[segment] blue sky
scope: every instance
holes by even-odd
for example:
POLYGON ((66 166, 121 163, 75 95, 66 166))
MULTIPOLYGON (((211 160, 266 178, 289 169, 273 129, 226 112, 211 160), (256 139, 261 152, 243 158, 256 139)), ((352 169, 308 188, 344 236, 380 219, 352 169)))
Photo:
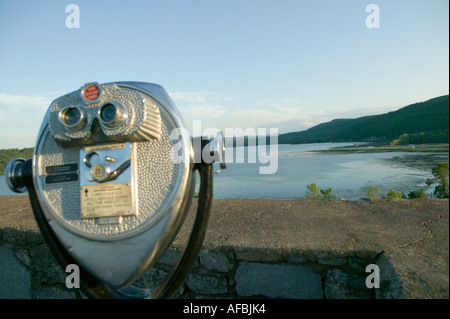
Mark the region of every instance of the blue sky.
POLYGON ((392 111, 409 104, 449 93, 449 2, 445 0, 348 0, 344 1, 322 0, 270 0, 263 1, 235 0, 101 1, 38 1, 0 0, 0 148, 33 146, 45 111, 53 99, 78 89, 86 82, 141 81, 161 84, 169 93, 182 114, 188 127, 192 127, 192 120, 202 120, 202 127, 278 128, 280 133, 303 130, 334 118, 349 118, 392 111), (66 28, 66 6, 72 3, 78 5, 80 12, 80 28, 66 28), (380 28, 366 28, 366 6, 376 3, 380 10, 380 28))

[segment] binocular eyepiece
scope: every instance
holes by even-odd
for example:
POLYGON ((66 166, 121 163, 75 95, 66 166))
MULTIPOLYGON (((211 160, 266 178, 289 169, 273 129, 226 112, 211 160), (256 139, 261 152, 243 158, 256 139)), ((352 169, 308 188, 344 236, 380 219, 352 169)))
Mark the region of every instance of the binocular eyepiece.
MULTIPOLYGON (((109 102, 104 104, 100 107, 98 111, 97 118, 102 127, 106 129, 113 129, 118 127, 123 124, 127 117, 127 112, 123 105, 117 102, 109 102)), ((62 108, 59 112, 58 117, 62 124, 69 129, 75 131, 81 130, 85 126, 87 122, 87 112, 85 108, 80 106, 71 106, 73 105, 62 108)))
POLYGON ((44 237, 61 264, 75 263, 83 269, 86 277, 85 293, 94 297, 171 297, 189 271, 201 247, 211 206, 212 190, 212 161, 193 161, 198 153, 207 154, 225 169, 225 148, 223 136, 220 132, 215 139, 201 138, 200 148, 194 146, 196 140, 185 134, 171 134, 175 131, 186 131, 181 116, 165 90, 160 85, 138 82, 119 82, 103 84, 92 82, 83 86, 78 90, 60 97, 52 102, 44 118, 35 147, 32 160, 16 159, 9 162, 6 169, 8 187, 17 192, 28 190, 34 213, 44 237), (182 257, 166 280, 153 290, 144 292, 131 287, 132 283, 156 262, 174 239, 184 220, 191 204, 196 183, 196 170, 200 173, 199 202, 196 221, 189 241, 182 257), (101 294, 90 288, 89 280, 94 281, 101 287, 101 294))
MULTIPOLYGON (((148 92, 138 91, 130 87, 120 86, 115 83, 100 85, 96 83, 88 83, 78 91, 66 95, 54 101, 49 107, 49 122, 52 135, 58 145, 64 148, 69 148, 74 146, 110 142, 140 142, 158 140, 161 136, 163 129, 168 127, 162 124, 161 110, 161 102, 150 96, 148 92)), ((163 97, 171 104, 169 113, 174 113, 175 109, 166 92, 163 97)))

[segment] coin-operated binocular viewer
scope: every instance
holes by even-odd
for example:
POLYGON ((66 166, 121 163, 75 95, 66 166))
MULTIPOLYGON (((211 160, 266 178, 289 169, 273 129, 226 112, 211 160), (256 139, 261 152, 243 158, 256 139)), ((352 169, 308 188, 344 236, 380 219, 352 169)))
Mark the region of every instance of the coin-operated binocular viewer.
POLYGON ((7 183, 16 192, 28 192, 36 220, 47 243, 64 270, 67 264, 79 265, 81 289, 89 298, 169 298, 173 296, 186 277, 197 257, 204 238, 212 200, 212 163, 216 162, 225 169, 225 152, 223 135, 219 132, 213 140, 204 137, 192 138, 187 133, 180 115, 164 88, 155 84, 136 82, 117 82, 108 84, 88 83, 78 90, 60 97, 51 103, 43 121, 31 159, 18 158, 10 161, 6 167, 7 183), (199 171, 200 183, 198 207, 192 231, 183 253, 168 276, 154 290, 135 288, 132 283, 157 261, 174 239, 188 212, 194 193, 197 175, 195 171, 199 171))

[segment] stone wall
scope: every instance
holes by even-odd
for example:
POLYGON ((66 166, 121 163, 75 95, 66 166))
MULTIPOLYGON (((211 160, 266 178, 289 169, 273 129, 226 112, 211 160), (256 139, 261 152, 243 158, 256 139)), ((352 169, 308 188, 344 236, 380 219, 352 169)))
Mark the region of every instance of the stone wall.
MULTIPOLYGON (((203 248, 192 271, 178 292, 177 298, 293 298, 297 299, 382 298, 448 298, 449 266, 448 255, 448 200, 382 201, 372 203, 313 200, 278 201, 268 200, 215 200, 203 248), (380 267, 380 288, 366 288, 367 275, 366 268, 371 263, 380 267)), ((79 298, 83 296, 78 289, 68 289, 65 284, 67 274, 57 264, 39 232, 26 199, 19 196, 0 200, 0 298, 79 298), (16 204, 6 209, 4 204, 8 202, 16 204)), ((196 206, 195 201, 191 212, 172 246, 142 278, 135 282, 135 286, 154 287, 169 271, 180 255, 190 231, 196 206)))
MULTIPOLYGON (((219 251, 210 250, 201 252, 193 270, 180 290, 179 296, 189 298, 291 298, 295 299, 350 298, 366 299, 375 298, 375 291, 367 288, 364 281, 368 275, 364 270, 368 264, 376 263, 377 257, 364 258, 354 257, 345 258, 339 257, 322 260, 312 258, 299 254, 287 254, 281 257, 279 252, 248 250, 239 250, 227 249, 219 251)), ((166 273, 179 255, 180 250, 170 249, 166 253, 156 265, 149 275, 144 276, 146 283, 142 286, 147 286, 152 274, 157 273, 161 275, 166 273)))
MULTIPOLYGON (((177 298, 293 298, 297 299, 348 298, 368 299, 375 298, 375 291, 367 288, 364 283, 367 276, 365 269, 368 264, 376 263, 379 258, 339 257, 323 260, 309 257, 299 254, 291 254, 281 257, 278 252, 228 249, 219 251, 205 250, 201 252, 193 269, 177 294, 177 298)), ((39 236, 16 235, 12 237, 8 233, 2 237, 10 242, 3 241, 0 250, 1 259, 0 264, 0 296, 11 298, 81 298, 80 292, 76 289, 68 289, 65 284, 67 273, 57 264, 47 246, 39 236)), ((134 284, 138 287, 151 287, 157 285, 168 273, 180 255, 182 250, 169 248, 153 268, 134 284)))

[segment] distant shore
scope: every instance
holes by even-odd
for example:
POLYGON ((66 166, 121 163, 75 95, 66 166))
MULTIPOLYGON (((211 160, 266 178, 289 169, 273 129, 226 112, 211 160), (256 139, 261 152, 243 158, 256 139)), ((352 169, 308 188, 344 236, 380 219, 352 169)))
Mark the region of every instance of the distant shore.
POLYGON ((356 144, 352 146, 338 147, 332 148, 325 150, 314 150, 310 152, 328 153, 329 152, 343 152, 366 153, 393 152, 415 152, 430 153, 428 152, 437 153, 449 153, 449 144, 425 144, 396 146, 382 145, 377 146, 372 144, 364 145, 360 145, 356 144))

